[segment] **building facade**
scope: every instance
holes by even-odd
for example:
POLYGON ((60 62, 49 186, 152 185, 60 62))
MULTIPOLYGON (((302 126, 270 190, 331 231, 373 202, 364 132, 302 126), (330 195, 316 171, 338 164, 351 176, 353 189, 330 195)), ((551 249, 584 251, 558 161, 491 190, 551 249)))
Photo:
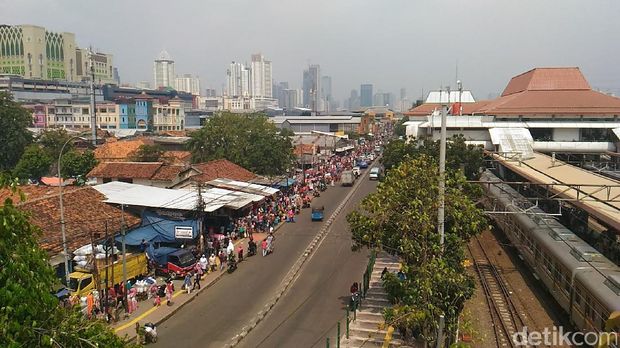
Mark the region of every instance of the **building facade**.
POLYGON ((174 88, 175 76, 175 63, 171 58, 167 51, 163 50, 160 54, 158 58, 154 60, 154 88, 167 87, 174 88))
POLYGON ((244 64, 235 62, 233 61, 230 65, 227 71, 227 84, 226 95, 230 97, 247 97, 251 96, 250 81, 250 70, 244 64))
POLYGON ((307 70, 304 70, 303 77, 303 105, 313 111, 318 111, 321 98, 321 80, 320 65, 310 65, 307 70))
POLYGON ((109 84, 107 83, 116 84, 117 82, 114 73, 115 69, 113 65, 113 55, 99 52, 94 52, 84 49, 76 48, 76 74, 78 81, 90 81, 91 79, 90 58, 92 58, 93 70, 96 84, 109 84))
POLYGON ((260 98, 273 98, 273 93, 272 86, 273 82, 272 77, 272 62, 268 60, 261 54, 253 54, 251 57, 251 95, 260 98))
POLYGON ((368 107, 372 106, 373 102, 373 85, 371 84, 362 84, 360 87, 360 106, 363 107, 368 107))
POLYGON ((14 26, 0 25, 0 73, 17 75, 28 78, 56 80, 79 81, 76 74, 76 49, 75 34, 66 32, 59 33, 48 31, 43 27, 28 25, 18 25, 14 26))
POLYGON ((181 77, 177 76, 175 80, 175 88, 177 91, 181 91, 189 93, 195 96, 200 95, 200 81, 199 77, 194 77, 190 74, 185 74, 181 77))

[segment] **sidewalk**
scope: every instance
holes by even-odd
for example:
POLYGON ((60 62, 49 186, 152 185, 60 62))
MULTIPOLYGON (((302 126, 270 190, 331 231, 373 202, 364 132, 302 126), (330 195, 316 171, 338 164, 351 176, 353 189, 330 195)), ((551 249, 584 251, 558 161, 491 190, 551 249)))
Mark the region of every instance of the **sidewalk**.
MULTIPOLYGON (((172 304, 169 306, 165 297, 161 299, 161 304, 159 307, 153 306, 153 298, 138 303, 138 309, 127 318, 119 320, 118 322, 111 325, 117 335, 133 340, 136 336, 135 325, 137 321, 141 325, 148 322, 154 323, 158 325, 170 317, 188 303, 194 300, 200 294, 217 282, 223 275, 227 273, 226 268, 221 271, 219 269, 220 263, 218 258, 217 263, 218 266, 216 271, 203 275, 201 282, 201 289, 193 290, 188 296, 187 292, 181 289, 183 283, 183 279, 174 280, 174 286, 175 290, 173 297, 172 304)), ((247 255, 247 248, 248 238, 238 239, 235 243, 235 247, 242 242, 247 255)), ((253 237, 255 241, 260 241, 268 235, 265 233, 254 233, 253 237)), ((165 278, 161 277, 157 277, 158 284, 163 284, 165 278)), ((283 222, 273 230, 278 231, 284 224, 283 222)), ((252 258, 245 258, 244 262, 251 262, 252 258)), ((260 243, 257 253, 257 256, 260 252, 260 243)), ((244 267, 242 262, 240 267, 244 267)))

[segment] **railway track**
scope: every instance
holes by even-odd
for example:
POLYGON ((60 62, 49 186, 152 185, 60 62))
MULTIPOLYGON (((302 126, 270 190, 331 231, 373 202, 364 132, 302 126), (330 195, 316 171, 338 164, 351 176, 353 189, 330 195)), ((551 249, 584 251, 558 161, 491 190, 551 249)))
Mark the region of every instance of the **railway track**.
POLYGON ((493 327, 498 347, 527 347, 513 340, 514 334, 521 331, 525 325, 525 321, 514 304, 511 293, 501 275, 491 261, 478 237, 474 235, 474 242, 468 245, 472 258, 486 297, 493 323, 493 327), (471 244, 475 244, 473 248, 471 244))

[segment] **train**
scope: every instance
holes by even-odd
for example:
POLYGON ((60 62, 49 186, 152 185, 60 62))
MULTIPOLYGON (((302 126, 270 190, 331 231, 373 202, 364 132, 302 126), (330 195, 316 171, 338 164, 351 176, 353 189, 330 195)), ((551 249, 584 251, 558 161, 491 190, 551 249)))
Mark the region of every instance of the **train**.
MULTIPOLYGON (((518 251, 520 256, 567 314, 572 325, 583 333, 596 332, 620 332, 620 325, 610 318, 617 317, 620 307, 620 267, 608 259, 551 216, 539 208, 509 185, 501 183, 500 179, 488 170, 482 173, 480 181, 496 183, 482 185, 487 198, 484 202, 486 209, 494 209, 497 213, 489 215, 518 251)), ((610 346, 617 347, 617 342, 610 346)))

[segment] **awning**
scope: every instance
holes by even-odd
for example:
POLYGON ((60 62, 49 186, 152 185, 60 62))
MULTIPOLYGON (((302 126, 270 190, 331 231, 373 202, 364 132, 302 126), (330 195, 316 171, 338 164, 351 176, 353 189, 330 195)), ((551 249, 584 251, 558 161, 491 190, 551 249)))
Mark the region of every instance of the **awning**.
MULTIPOLYGON (((147 244, 158 243, 182 243, 197 238, 199 233, 198 228, 198 221, 194 219, 181 219, 177 220, 161 216, 155 213, 146 211, 142 217, 142 222, 141 226, 129 232, 125 236, 125 243, 128 245, 137 246, 141 244, 143 239, 147 244)), ((122 236, 118 236, 115 238, 117 242, 122 242, 122 236)))

